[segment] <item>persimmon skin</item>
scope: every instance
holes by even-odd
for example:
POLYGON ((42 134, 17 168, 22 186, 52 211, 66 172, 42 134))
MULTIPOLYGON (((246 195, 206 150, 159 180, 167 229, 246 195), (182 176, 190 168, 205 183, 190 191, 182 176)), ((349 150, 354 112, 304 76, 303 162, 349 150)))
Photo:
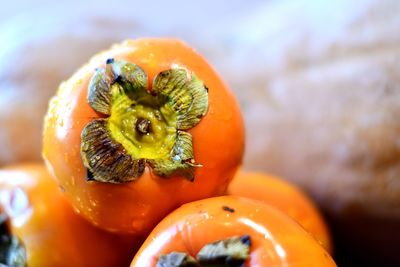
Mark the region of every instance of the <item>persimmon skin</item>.
POLYGON ((83 267, 102 266, 106 267, 113 266, 128 266, 132 259, 132 254, 136 252, 144 238, 128 235, 114 234, 95 227, 76 213, 47 170, 43 163, 31 163, 11 166, 0 170, 0 206, 3 206, 6 213, 10 218, 12 234, 16 235, 23 243, 27 252, 27 267, 64 267, 76 266, 83 267))
POLYGON ((187 202, 223 194, 242 160, 244 145, 244 126, 239 107, 234 97, 226 86, 205 60, 182 42, 171 39, 137 39, 114 46, 111 50, 100 53, 62 85, 57 95, 51 102, 45 122, 43 154, 49 168, 74 206, 81 214, 98 227, 113 231, 143 234, 148 233, 169 212, 187 202), (208 112, 195 127, 188 130, 193 138, 194 159, 203 166, 195 169, 195 182, 188 181, 183 177, 162 178, 155 177, 147 167, 144 174, 136 181, 118 185, 85 181, 86 172, 80 157, 81 130, 90 120, 101 117, 89 105, 86 98, 88 83, 96 67, 103 66, 108 58, 123 60, 137 64, 147 73, 150 83, 156 74, 163 70, 176 66, 181 66, 195 73, 209 89, 208 95, 209 103, 208 112))
POLYGON ((289 217, 279 210, 269 205, 255 200, 230 196, 222 196, 201 200, 186 204, 177 209, 160 222, 147 238, 131 263, 131 267, 154 267, 160 255, 175 251, 182 252, 195 256, 205 244, 235 236, 250 235, 251 240, 250 257, 245 266, 276 267, 286 266, 295 267, 302 267, 317 266, 321 267, 336 266, 334 262, 322 246, 299 225, 289 217), (234 211, 229 211, 223 207, 228 207, 234 211))
POLYGON ((294 185, 278 177, 258 172, 248 172, 240 170, 228 186, 227 194, 230 195, 249 198, 265 202, 281 210, 295 220, 301 225, 322 244, 328 252, 332 253, 332 245, 329 231, 325 222, 322 216, 310 198, 298 188, 294 185))

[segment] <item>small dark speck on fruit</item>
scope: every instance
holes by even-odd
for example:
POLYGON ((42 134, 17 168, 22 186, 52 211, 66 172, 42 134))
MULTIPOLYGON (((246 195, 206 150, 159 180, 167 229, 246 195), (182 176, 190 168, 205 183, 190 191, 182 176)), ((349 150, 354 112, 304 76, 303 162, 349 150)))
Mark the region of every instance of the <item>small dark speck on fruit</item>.
POLYGON ((234 213, 236 211, 234 209, 227 206, 223 206, 222 209, 231 213, 234 213))
POLYGON ((59 190, 60 188, 61 192, 65 192, 65 188, 61 185, 59 185, 59 190))

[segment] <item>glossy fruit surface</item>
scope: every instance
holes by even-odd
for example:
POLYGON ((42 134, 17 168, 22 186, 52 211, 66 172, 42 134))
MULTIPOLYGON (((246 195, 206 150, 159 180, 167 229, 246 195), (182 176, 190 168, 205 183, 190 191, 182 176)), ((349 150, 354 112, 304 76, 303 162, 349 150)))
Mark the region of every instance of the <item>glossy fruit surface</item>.
POLYGON ((277 209, 264 203, 249 199, 230 196, 223 196, 193 202, 184 205, 174 211, 158 224, 142 246, 132 262, 131 267, 154 267, 161 255, 173 252, 184 252, 194 257, 205 244, 236 236, 249 235, 251 241, 249 258, 246 262, 246 266, 262 266, 275 267, 288 266, 293 267, 308 266, 317 266, 321 267, 336 266, 327 252, 301 227, 286 215, 277 209))
POLYGON ((113 266, 127 266, 131 260, 132 255, 140 244, 141 239, 128 235, 113 234, 94 227, 84 219, 74 212, 70 204, 60 190, 56 183, 52 178, 43 163, 33 164, 17 165, 0 170, 0 204, 10 218, 11 232, 20 239, 25 247, 27 255, 27 266, 31 267, 76 266, 102 266, 106 267, 113 266))
MULTIPOLYGON (((62 85, 56 97, 51 101, 44 128, 44 156, 51 171, 77 210, 95 225, 113 231, 137 233, 148 233, 166 214, 184 203, 204 198, 223 194, 242 159, 244 144, 244 134, 243 123, 238 104, 229 90, 208 63, 191 48, 177 40, 165 39, 137 39, 114 46, 111 50, 100 53, 62 85), (199 123, 184 132, 192 136, 193 158, 200 167, 195 167, 193 183, 180 174, 168 178, 156 176, 148 163, 144 171, 135 181, 115 184, 86 180, 88 173, 81 158, 81 138, 82 132, 89 122, 107 117, 95 111, 88 101, 88 87, 96 68, 104 67, 107 59, 135 64, 141 68, 148 78, 149 89, 156 75, 163 71, 176 68, 188 70, 190 76, 199 78, 208 90, 208 110, 199 123)), ((149 154, 155 157, 157 148, 149 154)))
POLYGON ((329 231, 323 218, 317 208, 305 193, 304 193, 296 186, 280 178, 262 173, 241 171, 235 175, 226 192, 230 195, 249 198, 262 201, 281 210, 295 220, 314 236, 326 248, 328 252, 331 252, 332 248, 329 231))

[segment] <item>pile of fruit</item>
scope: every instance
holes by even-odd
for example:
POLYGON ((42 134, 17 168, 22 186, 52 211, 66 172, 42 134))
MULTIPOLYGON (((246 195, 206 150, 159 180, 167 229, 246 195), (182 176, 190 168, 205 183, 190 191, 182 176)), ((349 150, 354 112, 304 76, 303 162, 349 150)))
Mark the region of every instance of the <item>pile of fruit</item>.
POLYGON ((10 166, 0 170, 0 265, 13 266, 141 266, 336 266, 330 255, 332 247, 328 231, 320 214, 308 197, 293 185, 278 178, 260 173, 247 173, 240 170, 244 151, 244 127, 239 107, 234 96, 209 64, 191 48, 179 41, 167 39, 139 39, 126 41, 96 55, 69 79, 61 84, 57 93, 50 102, 43 131, 43 155, 45 162, 10 166))

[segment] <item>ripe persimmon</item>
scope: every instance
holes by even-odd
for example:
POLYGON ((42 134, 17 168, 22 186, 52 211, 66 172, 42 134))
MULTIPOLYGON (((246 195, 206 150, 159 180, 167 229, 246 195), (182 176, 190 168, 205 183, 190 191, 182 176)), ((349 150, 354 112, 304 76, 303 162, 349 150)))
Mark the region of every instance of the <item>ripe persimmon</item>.
MULTIPOLYGON (((140 245, 144 238, 134 236, 112 233, 97 228, 76 213, 49 173, 43 163, 34 163, 10 166, 0 170, 0 204, 4 209, 0 216, 6 216, 9 220, 6 236, 11 237, 14 242, 7 245, 9 260, 16 259, 15 255, 19 255, 17 264, 10 264, 10 266, 50 267, 91 266, 127 266, 132 259, 132 255, 140 245), (27 261, 21 263, 21 259, 27 261)), ((0 255, 4 252, 5 245, 1 244, 0 255)))
POLYGON ((98 55, 60 86, 57 96, 52 99, 45 121, 43 154, 51 171, 76 209, 85 217, 97 226, 108 230, 143 234, 148 232, 167 214, 184 203, 217 195, 222 195, 242 160, 244 144, 244 127, 238 104, 230 91, 209 64, 191 48, 178 40, 168 39, 139 39, 124 42, 98 55))
POLYGON ((248 172, 241 170, 236 175, 228 187, 227 194, 230 195, 250 198, 262 201, 275 207, 281 210, 295 220, 314 236, 326 249, 328 252, 332 252, 332 247, 330 235, 328 228, 322 216, 317 208, 309 197, 293 184, 278 177, 258 172, 248 172))
POLYGON ((234 266, 281 267, 285 266, 296 267, 303 267, 315 266, 324 267, 337 266, 322 246, 297 223, 281 211, 265 203, 251 199, 228 196, 222 196, 201 200, 186 204, 175 210, 160 222, 148 237, 134 258, 131 267, 180 266, 234 266))

